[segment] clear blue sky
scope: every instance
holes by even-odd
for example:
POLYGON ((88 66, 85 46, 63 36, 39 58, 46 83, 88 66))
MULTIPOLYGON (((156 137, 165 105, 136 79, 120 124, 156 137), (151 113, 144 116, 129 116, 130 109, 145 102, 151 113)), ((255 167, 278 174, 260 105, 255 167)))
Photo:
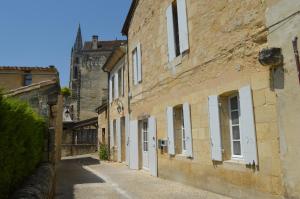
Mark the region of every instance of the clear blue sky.
POLYGON ((115 39, 124 39, 120 32, 132 0, 1 0, 0 5, 0 65, 15 66, 43 66, 56 65, 60 73, 61 85, 68 86, 69 76, 70 55, 72 44, 73 46, 79 22, 81 25, 83 40, 90 40, 92 35, 99 35, 99 38, 104 40, 115 39))

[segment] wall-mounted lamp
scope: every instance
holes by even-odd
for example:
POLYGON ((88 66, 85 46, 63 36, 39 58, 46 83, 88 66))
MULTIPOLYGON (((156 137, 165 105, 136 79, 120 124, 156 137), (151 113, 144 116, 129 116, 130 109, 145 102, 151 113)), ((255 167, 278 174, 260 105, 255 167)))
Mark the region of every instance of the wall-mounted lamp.
POLYGON ((281 65, 283 62, 283 57, 282 53, 281 48, 264 48, 266 49, 262 49, 259 53, 259 62, 264 66, 268 66, 275 67, 281 65))

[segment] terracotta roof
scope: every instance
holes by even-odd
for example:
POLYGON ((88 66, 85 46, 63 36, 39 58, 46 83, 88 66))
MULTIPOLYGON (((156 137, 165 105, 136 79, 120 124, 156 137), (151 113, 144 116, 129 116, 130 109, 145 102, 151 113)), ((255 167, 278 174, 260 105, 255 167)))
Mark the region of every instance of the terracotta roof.
POLYGON ((128 35, 128 32, 131 21, 136 8, 138 4, 139 0, 132 0, 132 2, 128 13, 121 32, 124 35, 128 35))
MULTIPOLYGON (((96 50, 113 50, 113 48, 117 47, 124 44, 127 41, 123 40, 115 40, 111 41, 98 41, 98 49, 96 50)), ((93 50, 92 47, 92 42, 90 41, 86 42, 84 44, 83 50, 93 50)))
POLYGON ((26 71, 30 70, 30 71, 34 70, 39 71, 46 71, 57 72, 57 70, 54 66, 44 67, 39 67, 35 66, 31 67, 27 66, 0 66, 0 70, 20 70, 25 71, 26 69, 26 71))
POLYGON ((57 79, 52 79, 54 80, 48 80, 26 86, 11 90, 6 93, 5 92, 5 96, 15 96, 19 94, 29 92, 33 90, 39 89, 50 85, 56 85, 54 84, 58 85, 59 83, 57 79))

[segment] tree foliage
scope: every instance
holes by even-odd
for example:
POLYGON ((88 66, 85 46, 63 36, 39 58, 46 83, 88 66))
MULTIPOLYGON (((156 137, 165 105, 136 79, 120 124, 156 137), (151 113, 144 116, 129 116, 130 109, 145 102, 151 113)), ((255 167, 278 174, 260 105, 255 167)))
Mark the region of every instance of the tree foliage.
POLYGON ((44 140, 46 129, 45 120, 32 110, 29 105, 14 99, 3 98, 0 93, 0 198, 8 198, 9 194, 17 188, 22 183, 25 178, 33 172, 37 165, 41 162, 43 156, 44 140))
POLYGON ((65 97, 67 97, 71 95, 71 92, 69 88, 67 87, 63 87, 61 90, 61 94, 65 97))

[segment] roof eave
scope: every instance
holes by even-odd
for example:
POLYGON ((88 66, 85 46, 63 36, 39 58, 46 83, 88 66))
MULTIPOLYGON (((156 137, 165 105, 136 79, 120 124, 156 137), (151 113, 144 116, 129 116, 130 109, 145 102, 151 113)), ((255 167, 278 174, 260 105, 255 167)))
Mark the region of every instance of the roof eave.
POLYGON ((128 32, 131 21, 136 8, 139 1, 140 0, 132 0, 132 2, 128 13, 125 21, 121 32, 123 34, 121 35, 125 35, 128 36, 128 32))

